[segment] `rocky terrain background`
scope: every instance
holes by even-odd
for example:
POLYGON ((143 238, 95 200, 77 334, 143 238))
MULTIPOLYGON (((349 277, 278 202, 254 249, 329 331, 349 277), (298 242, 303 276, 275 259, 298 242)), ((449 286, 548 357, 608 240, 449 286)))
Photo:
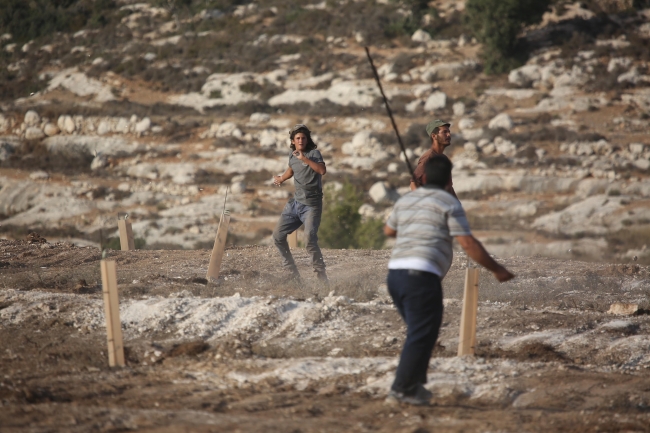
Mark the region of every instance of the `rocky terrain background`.
POLYGON ((463 25, 464 2, 433 1, 421 24, 430 30, 410 33, 404 17, 409 17, 408 3, 343 1, 339 2, 141 2, 137 1, 94 2, 86 25, 74 32, 56 32, 24 42, 15 34, 0 36, 2 83, 0 90, 0 230, 3 237, 20 239, 33 230, 55 240, 66 239, 79 245, 104 245, 116 236, 116 217, 128 213, 141 248, 210 248, 228 188, 232 244, 267 244, 278 213, 293 187, 273 188, 269 180, 286 166, 289 126, 299 122, 310 126, 329 167, 324 183, 333 190, 350 181, 363 193, 362 217, 384 219, 393 201, 408 190, 408 173, 362 47, 369 44, 412 162, 429 146, 423 126, 434 117, 452 122, 453 143, 448 152, 455 164, 454 184, 478 236, 498 255, 534 255, 595 260, 650 262, 646 238, 649 231, 650 149, 647 132, 650 109, 650 9, 633 8, 630 2, 561 3, 545 14, 542 23, 526 28, 523 36, 532 49, 526 64, 500 76, 481 73, 481 47, 463 25))
POLYGON ((556 1, 540 22, 523 27, 518 38, 529 54, 503 73, 486 74, 486 48, 474 38, 465 1, 394 1, 84 0, 63 2, 0 0, 0 275, 0 430, 10 432, 215 431, 280 432, 579 431, 643 432, 650 426, 650 300, 648 236, 650 229, 650 141, 647 134, 650 115, 650 5, 639 0, 556 1), (323 244, 331 284, 323 286, 310 273, 306 250, 294 249, 303 284, 287 284, 269 235, 293 186, 273 187, 270 179, 287 165, 289 128, 296 123, 308 123, 328 164, 326 210, 345 201, 354 212, 327 215, 320 234, 339 226, 338 238, 351 238, 336 215, 363 221, 366 237, 377 231, 397 197, 408 192, 408 172, 367 62, 364 46, 369 46, 412 163, 430 146, 423 128, 434 117, 452 122, 454 184, 476 234, 518 278, 500 285, 481 270, 476 357, 456 357, 466 256, 459 251, 445 280, 445 315, 426 385, 434 394, 432 408, 384 404, 404 337, 405 326, 386 295, 385 274, 390 250, 347 249, 323 244), (99 261, 103 253, 116 262, 126 368, 108 368, 99 261), (219 279, 208 281, 204 276, 226 196, 232 219, 219 279), (127 215, 134 228, 137 251, 117 251, 117 219, 127 215))

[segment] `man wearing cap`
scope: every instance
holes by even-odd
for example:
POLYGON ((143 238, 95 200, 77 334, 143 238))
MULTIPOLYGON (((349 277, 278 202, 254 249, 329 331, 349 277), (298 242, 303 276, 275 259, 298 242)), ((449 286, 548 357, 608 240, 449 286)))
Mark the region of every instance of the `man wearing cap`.
MULTIPOLYGON (((425 166, 428 160, 437 155, 441 155, 447 158, 444 154, 444 149, 451 144, 450 124, 439 119, 436 119, 427 124, 426 129, 427 134, 432 140, 431 148, 419 158, 417 167, 414 171, 414 179, 411 180, 410 189, 414 190, 419 187, 424 185, 423 179, 425 172, 425 166)), ((444 189, 457 198, 456 194, 453 188, 453 181, 444 189)))
POLYGON ((326 166, 321 154, 311 137, 311 132, 304 123, 293 126, 289 133, 291 142, 290 147, 292 151, 289 157, 288 168, 282 175, 274 176, 274 184, 280 186, 285 181, 293 177, 296 190, 294 197, 290 199, 284 208, 273 234, 273 240, 282 257, 284 268, 292 279, 299 279, 300 276, 287 242, 287 236, 304 224, 306 249, 311 256, 312 265, 317 276, 320 280, 327 282, 326 270, 321 251, 317 243, 318 239, 317 234, 321 220, 323 195, 322 188, 322 177, 326 172, 326 166))

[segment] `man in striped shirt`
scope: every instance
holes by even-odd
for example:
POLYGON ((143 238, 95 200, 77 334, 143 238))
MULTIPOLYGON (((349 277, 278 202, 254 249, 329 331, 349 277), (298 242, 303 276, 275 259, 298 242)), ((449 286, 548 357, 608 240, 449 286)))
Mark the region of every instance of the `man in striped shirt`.
POLYGON ((388 266, 389 270, 387 279, 388 289, 395 305, 407 325, 407 336, 401 355, 394 382, 388 397, 389 402, 393 401, 419 405, 427 404, 432 394, 422 386, 426 382, 428 365, 442 320, 443 309, 441 281, 449 270, 453 257, 452 242, 454 238, 474 261, 491 271, 499 282, 506 282, 515 276, 491 258, 480 242, 472 236, 465 213, 458 199, 450 193, 452 162, 441 154, 428 159, 424 168, 423 185, 399 199, 387 221, 384 231, 387 236, 397 237, 388 266))

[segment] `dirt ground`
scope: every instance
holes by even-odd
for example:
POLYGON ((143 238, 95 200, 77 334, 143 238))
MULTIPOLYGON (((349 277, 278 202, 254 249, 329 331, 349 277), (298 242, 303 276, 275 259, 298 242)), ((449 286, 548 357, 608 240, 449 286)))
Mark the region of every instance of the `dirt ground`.
POLYGON ((4 432, 222 431, 259 432, 319 432, 364 431, 411 432, 518 431, 633 432, 650 431, 650 287, 648 268, 633 263, 616 265, 535 258, 509 257, 499 258, 518 278, 499 286, 485 270, 481 274, 476 357, 456 357, 466 257, 458 253, 445 282, 445 316, 440 338, 430 365, 428 388, 435 394, 430 407, 391 406, 384 403, 404 336, 404 327, 385 292, 384 280, 390 251, 323 250, 331 281, 329 286, 319 285, 309 270, 309 259, 304 249, 294 251, 305 282, 288 285, 279 267, 279 257, 271 247, 253 246, 227 249, 219 281, 205 281, 210 251, 111 251, 107 258, 116 261, 127 362, 126 368, 108 368, 98 249, 63 243, 51 244, 34 235, 25 241, 0 240, 0 429, 4 432), (642 309, 634 316, 616 316, 606 313, 613 302, 637 303, 642 309))

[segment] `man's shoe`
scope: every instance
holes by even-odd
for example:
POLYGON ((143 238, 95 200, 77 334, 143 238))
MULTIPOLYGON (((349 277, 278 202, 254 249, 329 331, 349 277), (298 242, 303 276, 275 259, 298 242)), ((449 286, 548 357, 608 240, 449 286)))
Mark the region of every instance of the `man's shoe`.
POLYGON ((328 278, 325 270, 315 270, 316 275, 317 279, 323 283, 327 284, 329 283, 329 279, 328 278))
POLYGON ((385 401, 387 404, 394 405, 401 403, 420 406, 425 406, 430 404, 430 399, 432 398, 433 394, 425 388, 423 385, 419 384, 416 389, 415 394, 411 395, 407 395, 403 393, 392 390, 389 393, 385 401))

